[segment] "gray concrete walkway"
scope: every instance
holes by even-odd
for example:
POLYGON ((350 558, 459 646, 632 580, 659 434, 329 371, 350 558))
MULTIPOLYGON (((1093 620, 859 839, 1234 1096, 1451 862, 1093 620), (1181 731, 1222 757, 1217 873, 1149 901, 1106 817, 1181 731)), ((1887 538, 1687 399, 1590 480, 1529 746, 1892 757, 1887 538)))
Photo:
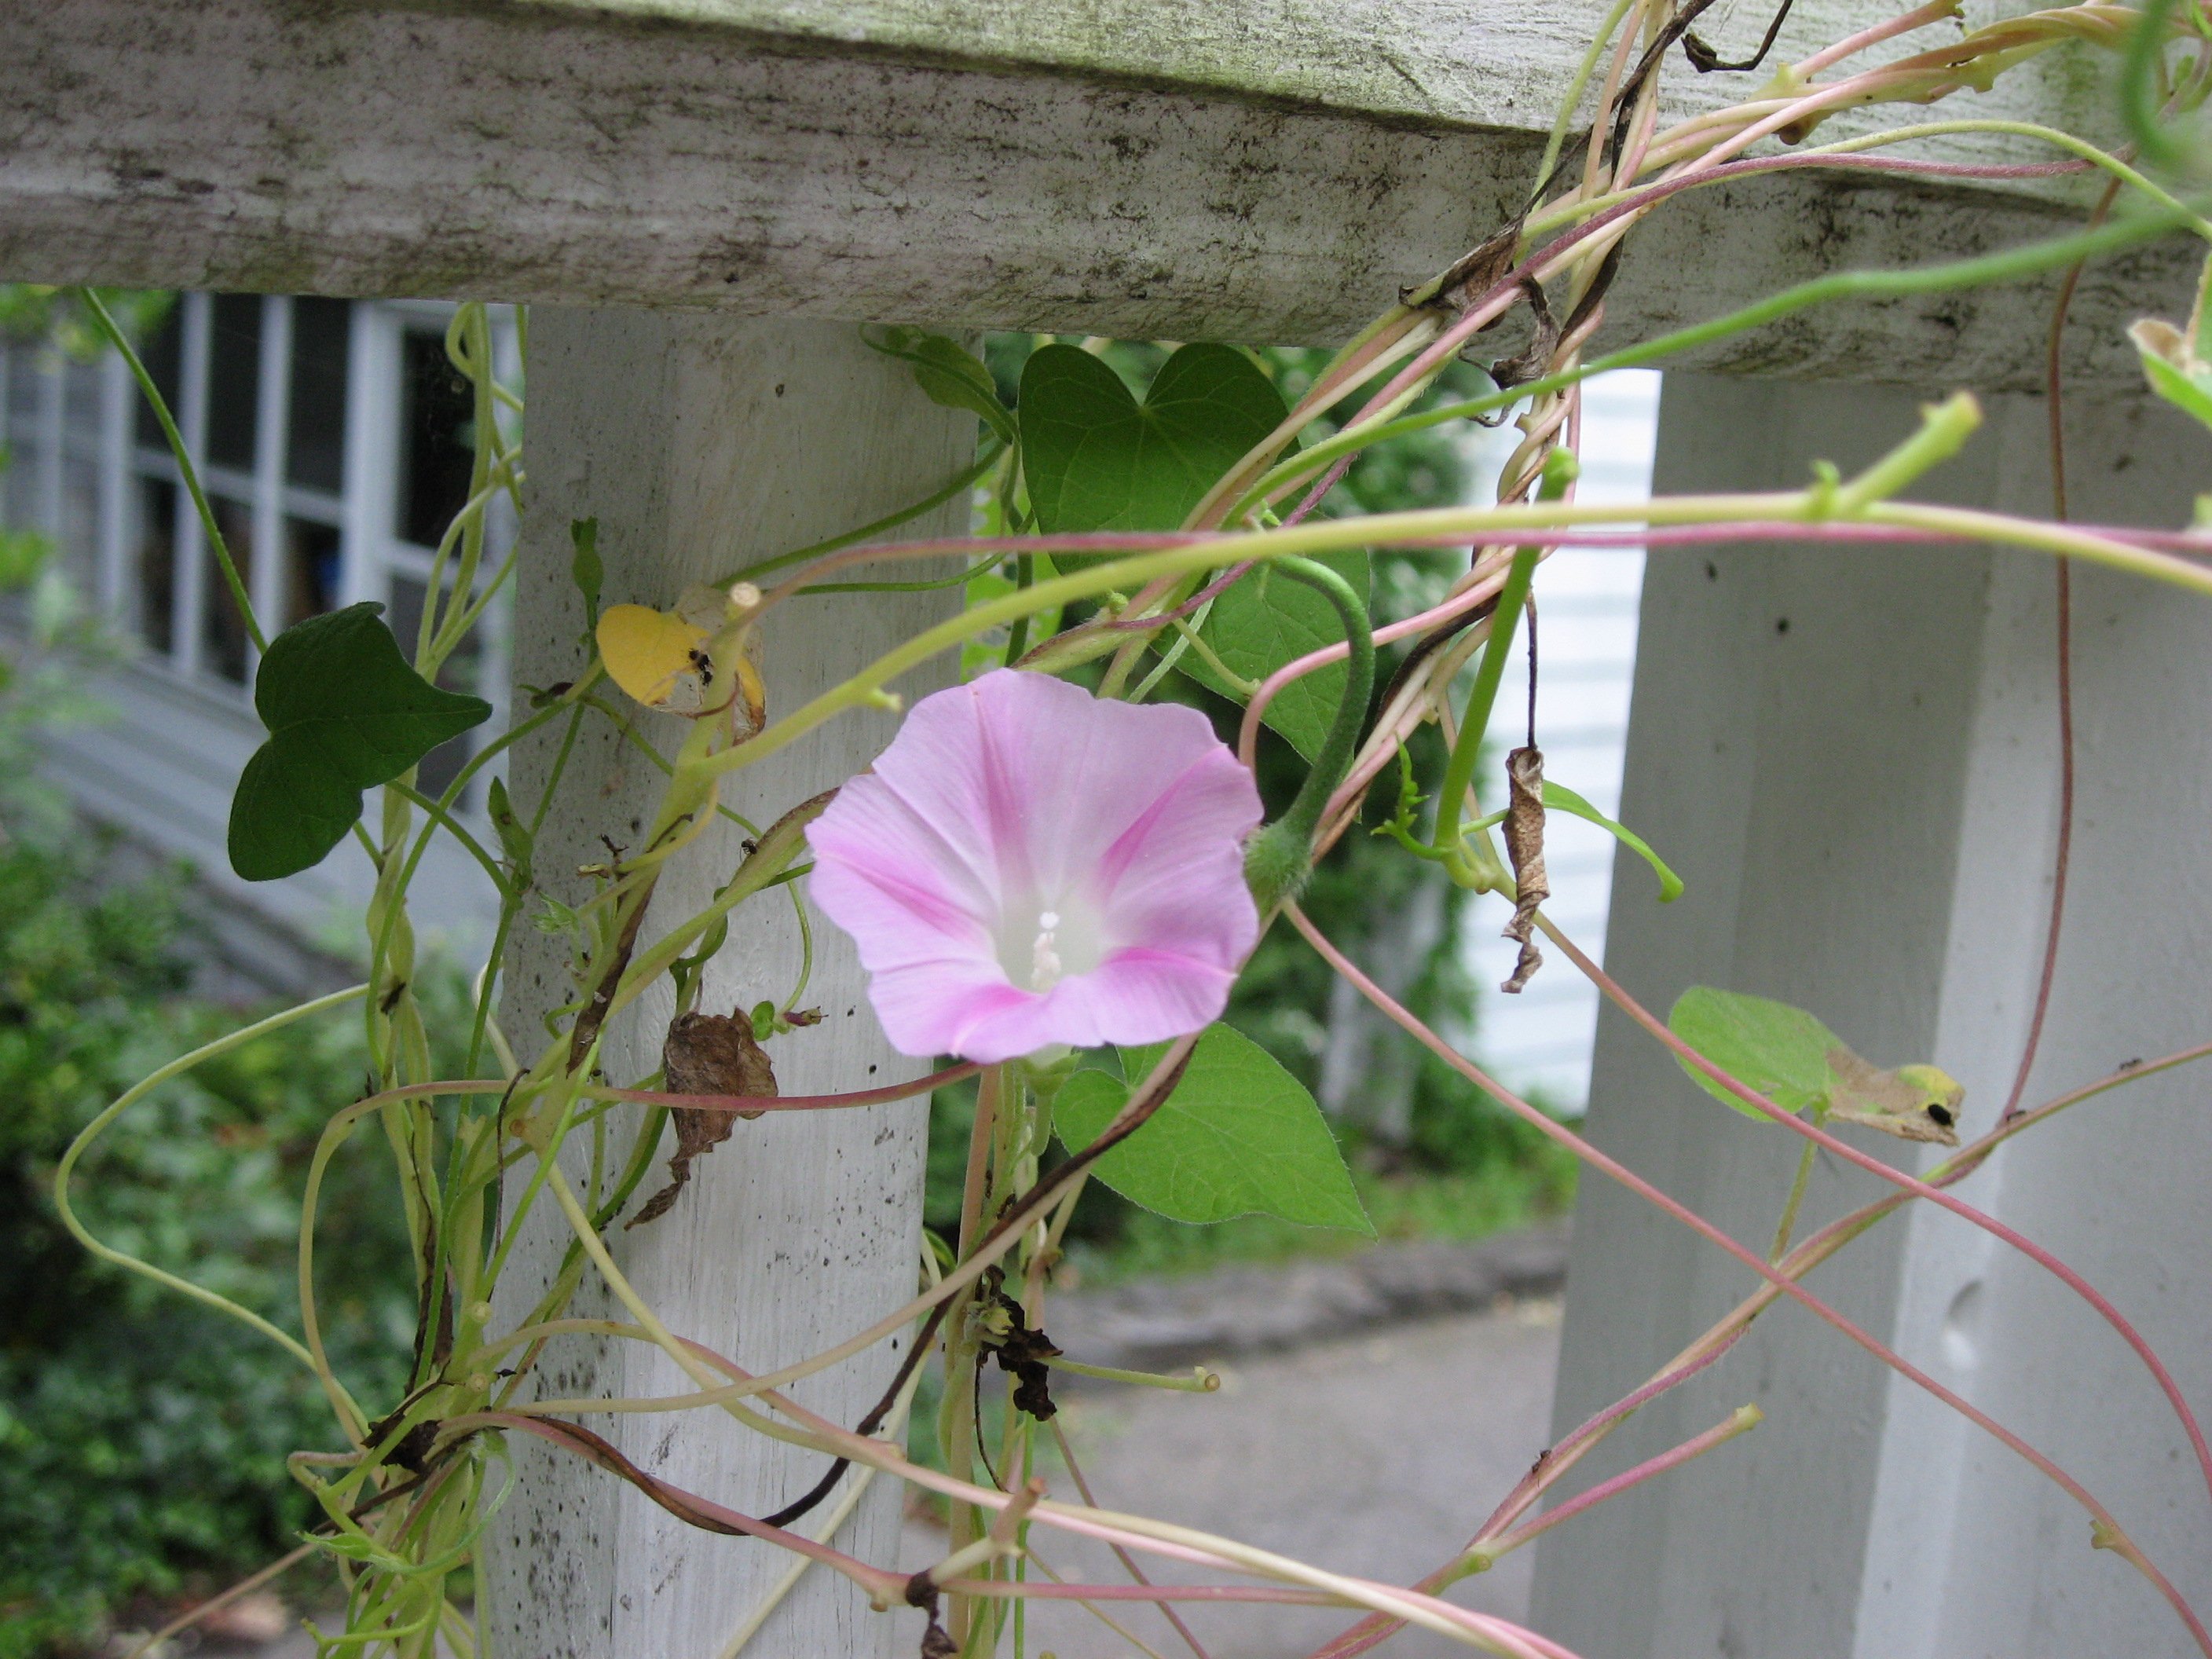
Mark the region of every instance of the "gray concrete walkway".
MULTIPOLYGON (((1448 1316, 1309 1349, 1224 1365, 1224 1386, 1211 1396, 1121 1388, 1071 1392, 1062 1410, 1078 1456, 1102 1506, 1139 1511, 1350 1573, 1405 1583, 1460 1548, 1546 1443, 1557 1345, 1557 1303, 1547 1298, 1482 1315, 1448 1316)), ((1345 1626, 1348 1616, 1335 1611, 1278 1606, 1185 1607, 1184 1616, 1212 1659, 1297 1659, 1345 1626)), ((1030 1659, 1121 1659, 1145 1652, 1078 1607, 1039 1604, 1030 1622, 1030 1659)), ((1454 1601, 1510 1618, 1528 1607, 1529 1559, 1523 1554, 1454 1589, 1454 1601)), ((1127 1582, 1106 1548, 1049 1537, 1039 1528, 1031 1534, 1040 1558, 1065 1577, 1103 1583, 1127 1582)), ((1114 1614, 1163 1659, 1190 1651, 1154 1610, 1125 1605, 1114 1614)), ((1408 1632, 1382 1650, 1397 1659, 1470 1652, 1442 1637, 1408 1632)), ((909 1526, 905 1567, 920 1567, 943 1553, 942 1534, 909 1526)), ((1163 1581, 1220 1582, 1218 1576, 1163 1565, 1147 1574, 1163 1581)), ((1075 1495, 1064 1475, 1045 1470, 1056 1494, 1075 1495)))

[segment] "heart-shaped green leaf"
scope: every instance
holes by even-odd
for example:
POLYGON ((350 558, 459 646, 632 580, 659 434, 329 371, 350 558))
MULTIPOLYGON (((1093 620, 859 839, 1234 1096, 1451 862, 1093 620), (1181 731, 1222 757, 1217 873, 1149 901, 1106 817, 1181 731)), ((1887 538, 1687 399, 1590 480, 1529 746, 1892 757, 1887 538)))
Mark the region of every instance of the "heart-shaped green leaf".
MULTIPOLYGON (((1255 684, 1300 656, 1344 640, 1343 624, 1334 605, 1320 592, 1265 565, 1248 574, 1215 599, 1199 633, 1231 673, 1255 684)), ((1343 695, 1346 669, 1334 665, 1294 681, 1269 702, 1263 721, 1279 732, 1310 763, 1317 757, 1343 695)), ((1319 561, 1342 575, 1364 603, 1370 596, 1370 556, 1358 550, 1319 556, 1319 561)), ((1243 702, 1245 698, 1195 652, 1181 658, 1181 667, 1210 688, 1243 702)))
MULTIPOLYGON (((1287 411, 1273 384, 1243 353, 1228 346, 1198 343, 1180 348, 1161 368, 1141 405, 1110 365, 1074 346, 1049 344, 1030 356, 1023 373, 1018 411, 1029 495, 1038 527, 1046 533, 1176 530, 1227 470, 1279 424, 1287 411)), ((1101 556, 1054 556, 1063 571, 1097 562, 1101 556)))
MULTIPOLYGON (((1840 1041, 1815 1015, 1795 1006, 1767 999, 1698 986, 1685 991, 1668 1013, 1668 1030, 1709 1060, 1789 1112, 1799 1112, 1826 1102, 1836 1080, 1828 1059, 1831 1051, 1842 1048, 1840 1041)), ((1763 1114, 1685 1062, 1684 1072, 1714 1097, 1761 1122, 1768 1121, 1763 1114)))
MULTIPOLYGON (((1203 1033, 1174 1092, 1145 1125, 1101 1158, 1094 1170, 1098 1178, 1131 1200, 1176 1220, 1205 1224, 1263 1212, 1300 1224, 1373 1232, 1333 1135, 1310 1094, 1259 1046, 1226 1025, 1216 1024, 1203 1033)), ((1054 1126, 1065 1145, 1078 1151, 1094 1141, 1128 1100, 1128 1086, 1107 1072, 1085 1070, 1070 1077, 1054 1103, 1054 1126)), ((1121 1051, 1125 1076, 1141 1080, 1168 1045, 1121 1051)))
MULTIPOLYGON (((1680 997, 1668 1018, 1669 1029, 1703 1056, 1788 1112, 1812 1111, 1815 1122, 1832 1117, 1912 1141, 1957 1146, 1956 1126, 1966 1091, 1952 1077, 1930 1064, 1912 1064, 1889 1070, 1876 1067, 1850 1049, 1812 1013, 1778 1001, 1695 986, 1680 997)), ((1757 1121, 1768 1121, 1764 1114, 1683 1060, 1684 1072, 1715 1097, 1757 1121)))
POLYGON ((232 805, 228 840, 232 868, 246 880, 271 880, 313 867, 342 839, 361 815, 362 791, 399 776, 434 747, 489 719, 492 708, 482 699, 447 691, 427 682, 406 662, 376 603, 365 602, 296 624, 273 641, 261 660, 255 686, 255 705, 270 736, 246 764, 232 805))

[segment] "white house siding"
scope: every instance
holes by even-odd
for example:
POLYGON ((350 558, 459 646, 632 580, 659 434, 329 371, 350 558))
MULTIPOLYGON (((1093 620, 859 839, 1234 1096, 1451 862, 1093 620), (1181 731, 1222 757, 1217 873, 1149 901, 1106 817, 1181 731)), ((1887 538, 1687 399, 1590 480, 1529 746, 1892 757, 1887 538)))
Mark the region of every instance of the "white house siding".
MULTIPOLYGON (((46 769, 86 810, 155 852, 191 860, 219 902, 210 908, 224 955, 249 978, 276 986, 297 979, 303 962, 289 939, 350 951, 374 874, 358 843, 348 840, 317 868, 279 882, 247 884, 230 873, 225 845, 229 797, 242 768, 264 735, 250 703, 251 658, 233 678, 222 672, 219 586, 172 464, 140 422, 137 393, 119 359, 69 363, 44 346, 0 342, 0 433, 13 462, 0 477, 0 522, 52 535, 76 588, 112 621, 130 654, 96 686, 112 718, 71 731, 46 769), (146 564, 164 533, 174 556, 167 576, 146 564), (174 511, 153 511, 167 490, 174 511)), ((400 456, 404 442, 406 341, 441 332, 451 307, 361 303, 313 320, 331 348, 320 358, 294 355, 295 302, 283 296, 228 300, 222 314, 210 295, 185 295, 176 315, 185 358, 173 390, 179 421, 211 495, 228 499, 240 562, 271 633, 309 611, 373 599, 393 608, 422 589, 431 551, 407 538, 400 456), (326 406, 319 431, 303 424, 293 387, 319 370, 343 378, 343 410, 326 406), (219 313, 258 329, 246 362, 220 361, 219 313), (251 454, 211 458, 210 429, 227 419, 234 449, 242 429, 251 454), (251 388, 222 404, 222 387, 251 388)), ((496 907, 488 881, 466 854, 441 836, 417 870, 414 911, 423 938, 469 961, 484 947, 496 907)), ((504 706, 505 605, 493 606, 481 629, 477 690, 504 706)), ((484 831, 477 789, 463 811, 484 831)), ((513 533, 504 515, 495 521, 495 541, 513 533)))
MULTIPOLYGON (((1551 555, 1539 570, 1537 733, 1548 777, 1574 788, 1609 816, 1619 810, 1644 562, 1642 551, 1566 550, 1551 555)), ((1468 932, 1470 963, 1480 989, 1475 1050, 1509 1086, 1534 1093, 1556 1108, 1579 1110, 1587 1097, 1597 1007, 1597 993, 1556 952, 1522 994, 1505 997, 1496 988, 1511 973, 1518 947, 1499 937, 1511 908, 1495 895, 1475 899, 1468 932)), ((1585 385, 1579 500, 1601 502, 1639 501, 1648 497, 1654 456, 1660 375, 1654 371, 1626 371, 1596 378, 1585 385)), ((1547 860, 1553 893, 1546 910, 1576 942, 1602 960, 1614 843, 1602 830, 1579 820, 1554 813, 1548 819, 1547 860)), ((1527 686, 1526 637, 1518 635, 1505 674, 1492 728, 1502 735, 1521 731, 1527 686)), ((1510 427, 1482 436, 1476 501, 1492 500, 1498 470, 1521 434, 1510 427)))

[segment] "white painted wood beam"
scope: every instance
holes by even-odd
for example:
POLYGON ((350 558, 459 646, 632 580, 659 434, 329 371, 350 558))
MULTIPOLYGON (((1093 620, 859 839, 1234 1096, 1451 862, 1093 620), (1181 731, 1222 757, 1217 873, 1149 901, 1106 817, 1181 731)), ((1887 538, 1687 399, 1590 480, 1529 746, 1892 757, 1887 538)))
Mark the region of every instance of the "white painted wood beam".
MULTIPOLYGON (((0 270, 14 279, 708 307, 741 312, 1303 343, 1338 338, 1504 222, 1528 187, 1553 110, 1600 9, 1575 0, 1356 0, 1316 7, 1276 0, 1109 0, 1085 8, 863 0, 428 0, 299 7, 285 0, 61 0, 0 21, 0 270)), ((1818 271, 1984 250, 2060 228, 2081 181, 1935 190, 1793 174, 1698 193, 1639 234, 1613 297, 1613 339, 1700 319, 1818 271)), ((2039 299, 2027 289, 1917 304, 1836 308, 1722 349, 1704 362, 1765 373, 1892 380, 1929 372, 1984 386, 2028 385, 2039 299)), ((2094 270, 2076 305, 2079 377, 2125 379, 2136 372, 2119 330, 2148 299, 2185 291, 2184 258, 2152 250, 2094 270)), ((1953 100, 1948 110, 2103 125, 2101 81, 2079 48, 2063 49, 1991 94, 1953 100)), ((1887 0, 1808 0, 1789 32, 1800 52, 1887 12, 1887 0)), ((1691 77, 1674 66, 1676 113, 1747 95, 1752 77, 1691 77)), ((2011 140, 1972 140, 1944 151, 1968 160, 2046 155, 2011 140)))

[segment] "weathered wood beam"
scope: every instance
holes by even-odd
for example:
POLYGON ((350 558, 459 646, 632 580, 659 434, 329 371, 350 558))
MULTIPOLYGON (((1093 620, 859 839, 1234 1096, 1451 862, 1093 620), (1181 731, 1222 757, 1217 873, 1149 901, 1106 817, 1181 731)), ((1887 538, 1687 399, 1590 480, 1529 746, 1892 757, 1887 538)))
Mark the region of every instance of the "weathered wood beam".
MULTIPOLYGON (((1337 338, 1504 221, 1531 183, 1544 132, 1598 8, 1555 0, 1354 0, 1310 8, 1281 0, 1108 0, 1082 8, 908 0, 61 0, 0 21, 0 275, 27 280, 700 307, 739 312, 1292 342, 1337 338)), ((1611 308, 1614 340, 1705 316, 1821 270, 1983 250, 2058 229, 2079 206, 2080 180, 1936 191, 1795 174, 1697 193, 1638 234, 1611 308)), ((2041 289, 1837 310, 1722 348, 1706 364, 1805 375, 2026 385, 2041 289)), ((2076 304, 2079 374, 2094 380, 2135 374, 2118 327, 2186 276, 2179 249, 2152 249, 2093 272, 2076 304)), ((2100 78, 2073 47, 1959 110, 2099 124, 2100 78)), ((1812 0, 1790 26, 1800 52, 1887 13, 1887 0, 1812 0)), ((1752 76, 1691 77, 1674 70, 1679 112, 1747 94, 1752 76)), ((1975 159, 2033 154, 2010 140, 1971 140, 1947 153, 1975 159)))

